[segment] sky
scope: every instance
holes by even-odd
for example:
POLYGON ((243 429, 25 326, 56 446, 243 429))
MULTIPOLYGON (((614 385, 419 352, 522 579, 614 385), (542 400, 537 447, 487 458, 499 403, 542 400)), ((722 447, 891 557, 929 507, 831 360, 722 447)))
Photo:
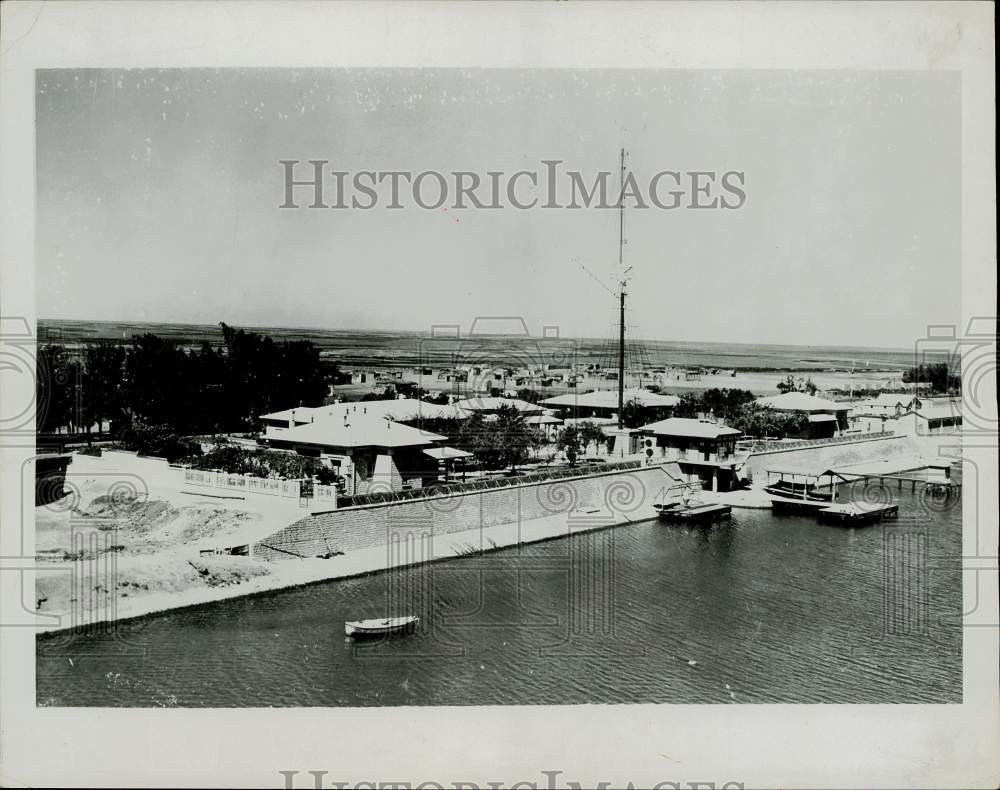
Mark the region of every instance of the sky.
POLYGON ((426 210, 404 197, 404 209, 388 209, 385 190, 376 209, 284 209, 284 159, 325 159, 336 170, 476 171, 542 170, 543 159, 559 159, 591 181, 600 169, 617 173, 620 148, 640 185, 658 171, 742 171, 746 201, 738 210, 626 209, 624 263, 632 268, 628 296, 629 332, 646 339, 910 348, 930 324, 958 323, 960 316, 960 83, 953 73, 890 72, 375 69, 74 70, 39 70, 36 83, 37 313, 41 318, 180 322, 343 329, 426 330, 443 323, 467 327, 476 316, 522 316, 533 335, 552 325, 564 336, 605 337, 615 333, 614 274, 618 259, 619 217, 612 209, 426 210))

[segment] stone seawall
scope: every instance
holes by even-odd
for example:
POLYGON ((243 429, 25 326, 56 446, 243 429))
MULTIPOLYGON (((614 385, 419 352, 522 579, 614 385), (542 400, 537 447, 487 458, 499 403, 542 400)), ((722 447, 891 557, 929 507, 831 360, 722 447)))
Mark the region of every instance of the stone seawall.
POLYGON ((254 556, 269 559, 289 559, 291 555, 310 557, 332 550, 347 551, 424 539, 432 535, 454 533, 528 521, 584 508, 597 508, 626 517, 642 518, 653 517, 652 502, 655 495, 674 480, 661 466, 583 474, 578 476, 483 491, 473 491, 406 501, 339 509, 307 516, 257 542, 253 549, 254 556))
POLYGON ((752 476, 755 484, 766 482, 767 470, 806 472, 820 471, 828 467, 890 458, 914 453, 918 450, 908 436, 890 436, 869 439, 861 438, 851 442, 755 452, 747 461, 745 468, 752 476))

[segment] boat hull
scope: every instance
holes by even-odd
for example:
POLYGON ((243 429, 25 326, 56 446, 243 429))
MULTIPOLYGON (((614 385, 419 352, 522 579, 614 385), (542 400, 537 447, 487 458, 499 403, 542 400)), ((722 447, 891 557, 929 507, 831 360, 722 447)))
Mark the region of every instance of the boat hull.
MULTIPOLYGON (((802 501, 802 486, 793 487, 774 484, 765 487, 764 491, 770 495, 784 499, 797 500, 802 501)), ((813 489, 807 489, 805 497, 807 501, 823 502, 830 503, 833 499, 832 493, 817 491, 813 489)))
POLYGON ((357 638, 374 638, 399 634, 412 633, 416 628, 419 622, 419 618, 415 616, 345 622, 345 635, 357 638))

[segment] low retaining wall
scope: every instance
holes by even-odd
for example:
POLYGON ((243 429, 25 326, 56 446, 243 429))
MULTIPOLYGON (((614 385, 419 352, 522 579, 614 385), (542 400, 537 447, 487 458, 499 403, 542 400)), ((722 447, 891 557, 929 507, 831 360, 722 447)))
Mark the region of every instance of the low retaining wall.
POLYGON ((815 472, 829 467, 873 460, 885 459, 915 452, 912 444, 906 436, 891 435, 886 436, 858 438, 833 444, 821 444, 809 446, 797 445, 793 447, 756 451, 750 455, 744 467, 744 473, 749 472, 756 483, 766 480, 768 470, 815 472))
POLYGON ((668 485, 676 482, 660 465, 630 470, 589 473, 580 476, 481 491, 471 491, 406 501, 345 508, 311 514, 254 544, 253 555, 267 559, 289 559, 289 554, 309 557, 332 550, 348 551, 380 545, 417 543, 434 534, 445 534, 520 522, 589 507, 637 518, 652 517, 652 499, 668 485))

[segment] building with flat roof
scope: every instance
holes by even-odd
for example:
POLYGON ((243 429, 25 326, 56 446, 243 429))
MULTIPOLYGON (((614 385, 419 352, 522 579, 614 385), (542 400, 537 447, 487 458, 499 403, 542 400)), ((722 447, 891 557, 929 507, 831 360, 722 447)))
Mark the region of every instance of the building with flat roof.
POLYGON ((959 429, 962 425, 962 402, 957 399, 946 399, 934 401, 926 399, 919 405, 915 405, 901 415, 901 419, 913 419, 914 435, 925 435, 939 432, 945 429, 959 429))
POLYGON ((923 400, 912 393, 880 393, 878 396, 852 404, 852 414, 858 416, 896 418, 913 409, 919 409, 923 400))
POLYGON ((401 424, 379 416, 345 416, 342 420, 326 419, 286 428, 269 428, 262 438, 269 447, 319 459, 338 473, 344 495, 360 494, 378 490, 396 491, 416 487, 437 479, 439 458, 425 451, 442 448, 447 437, 401 424))
POLYGON ((848 428, 848 413, 851 409, 850 404, 836 402, 798 391, 772 396, 758 398, 755 403, 782 412, 796 412, 808 416, 808 426, 800 433, 799 438, 817 439, 831 437, 848 428))
POLYGON ((426 450, 441 449, 446 437, 403 424, 402 420, 448 418, 465 418, 469 414, 451 405, 439 405, 408 398, 335 403, 317 407, 298 407, 265 414, 260 418, 263 431, 260 438, 269 447, 318 458, 326 465, 336 470, 341 479, 340 488, 346 496, 377 490, 399 490, 418 486, 437 478, 441 460, 450 461, 457 457, 452 453, 429 455, 426 450))
MULTIPOLYGON (((550 398, 540 401, 539 406, 556 410, 563 418, 617 418, 618 406, 618 390, 597 390, 584 393, 571 393, 550 398)), ((624 403, 636 402, 650 419, 672 411, 680 401, 676 396, 653 393, 643 389, 624 389, 624 403)))
POLYGON ((463 416, 469 416, 473 413, 480 413, 486 415, 494 415, 504 408, 514 408, 525 417, 542 415, 546 412, 543 406, 514 398, 492 397, 479 397, 456 401, 452 406, 466 414, 463 416))
POLYGON ((296 407, 266 414, 259 417, 263 428, 289 428, 328 420, 343 421, 344 417, 377 417, 398 421, 422 418, 431 419, 446 417, 467 417, 453 406, 433 404, 417 399, 400 397, 392 399, 333 403, 317 407, 296 407))
POLYGON ((736 443, 742 432, 719 423, 705 420, 672 417, 640 427, 635 431, 642 438, 641 446, 647 458, 659 461, 676 462, 683 473, 690 476, 697 476, 705 487, 718 491, 730 490, 737 485, 737 472, 747 458, 736 454, 736 443))

